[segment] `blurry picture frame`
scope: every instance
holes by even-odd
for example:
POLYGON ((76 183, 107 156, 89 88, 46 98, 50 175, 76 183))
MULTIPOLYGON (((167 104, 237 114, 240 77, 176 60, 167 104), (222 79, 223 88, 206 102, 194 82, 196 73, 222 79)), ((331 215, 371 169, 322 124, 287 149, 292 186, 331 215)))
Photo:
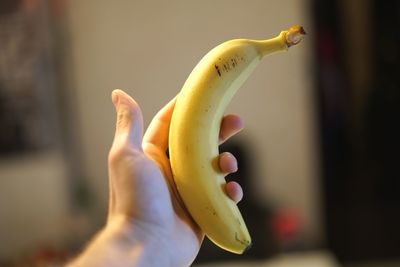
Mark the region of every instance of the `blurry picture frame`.
POLYGON ((0 3, 0 124, 0 155, 12 153, 24 153, 29 151, 45 149, 54 145, 57 139, 57 110, 55 98, 55 92, 56 88, 51 35, 51 23, 49 18, 47 1, 26 1, 4 0, 0 3))

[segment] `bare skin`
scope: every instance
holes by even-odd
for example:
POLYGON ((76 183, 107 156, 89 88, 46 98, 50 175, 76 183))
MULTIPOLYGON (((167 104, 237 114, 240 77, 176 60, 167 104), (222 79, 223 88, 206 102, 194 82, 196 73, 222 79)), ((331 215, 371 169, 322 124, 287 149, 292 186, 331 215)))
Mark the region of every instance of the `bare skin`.
MULTIPOLYGON (((157 113, 144 134, 142 113, 139 106, 131 97, 121 90, 113 90, 112 99, 116 109, 117 117, 115 137, 108 157, 109 177, 109 210, 107 224, 96 236, 87 247, 69 266, 188 266, 192 263, 199 251, 202 242, 204 238, 204 234, 191 217, 180 198, 173 181, 169 160, 165 153, 168 147, 168 136, 171 117, 175 103, 175 99, 171 100, 166 106, 157 113)), ((220 143, 224 142, 237 133, 243 128, 243 121, 237 115, 226 115, 221 124, 220 143)), ((232 154, 225 152, 220 155, 219 160, 220 171, 226 175, 237 170, 237 161, 232 154)), ((239 202, 243 195, 240 185, 234 181, 226 184, 226 192, 235 202, 239 202)))

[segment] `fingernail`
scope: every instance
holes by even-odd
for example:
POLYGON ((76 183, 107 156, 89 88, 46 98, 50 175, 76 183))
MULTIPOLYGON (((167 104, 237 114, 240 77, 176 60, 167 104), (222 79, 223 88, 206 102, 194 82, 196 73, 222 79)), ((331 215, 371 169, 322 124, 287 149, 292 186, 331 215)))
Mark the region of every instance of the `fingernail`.
POLYGON ((231 154, 227 154, 227 155, 230 159, 231 163, 231 171, 233 172, 237 172, 238 168, 238 163, 236 158, 231 154))
POLYGON ((244 120, 243 119, 239 117, 239 120, 237 122, 237 126, 240 132, 244 127, 244 120))
POLYGON ((119 101, 119 97, 116 91, 114 90, 112 93, 112 101, 115 107, 116 107, 119 101))
POLYGON ((238 170, 238 164, 236 159, 235 159, 233 168, 233 172, 237 172, 238 170))

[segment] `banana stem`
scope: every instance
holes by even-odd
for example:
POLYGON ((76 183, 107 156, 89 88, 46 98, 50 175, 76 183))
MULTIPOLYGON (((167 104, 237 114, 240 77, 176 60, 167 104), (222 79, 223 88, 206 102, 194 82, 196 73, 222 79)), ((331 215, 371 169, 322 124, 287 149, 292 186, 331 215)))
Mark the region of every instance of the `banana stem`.
POLYGON ((305 34, 306 36, 306 33, 303 27, 301 26, 292 26, 287 32, 286 30, 285 38, 285 42, 288 48, 299 43, 304 37, 305 34))
POLYGON ((288 50, 288 48, 301 42, 301 41, 306 33, 302 26, 294 26, 289 29, 285 31, 283 31, 276 37, 266 40, 264 40, 260 41, 260 49, 262 56, 264 56, 272 53, 281 51, 288 50))

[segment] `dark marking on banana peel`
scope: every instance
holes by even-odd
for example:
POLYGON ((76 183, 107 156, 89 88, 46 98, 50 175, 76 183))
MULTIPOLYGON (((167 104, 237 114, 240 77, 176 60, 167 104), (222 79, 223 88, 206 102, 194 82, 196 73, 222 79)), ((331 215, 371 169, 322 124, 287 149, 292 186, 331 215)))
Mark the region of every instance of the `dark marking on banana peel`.
MULTIPOLYGON (((238 66, 238 59, 236 58, 231 58, 230 60, 226 60, 223 64, 223 69, 225 72, 229 72, 230 70, 236 68, 234 67, 238 66)), ((219 69, 218 65, 215 65, 215 67, 219 75, 220 76, 221 76, 220 73, 221 73, 219 69)), ((243 61, 243 58, 240 59, 243 61)))
POLYGON ((235 240, 243 245, 245 245, 247 249, 251 244, 252 243, 246 240, 245 241, 238 238, 238 234, 239 233, 235 232, 235 240))
POLYGON ((219 76, 221 77, 221 73, 219 69, 218 65, 215 64, 215 68, 219 76))
POLYGON ((237 64, 237 62, 235 58, 233 58, 231 59, 232 65, 234 68, 235 68, 237 64))

